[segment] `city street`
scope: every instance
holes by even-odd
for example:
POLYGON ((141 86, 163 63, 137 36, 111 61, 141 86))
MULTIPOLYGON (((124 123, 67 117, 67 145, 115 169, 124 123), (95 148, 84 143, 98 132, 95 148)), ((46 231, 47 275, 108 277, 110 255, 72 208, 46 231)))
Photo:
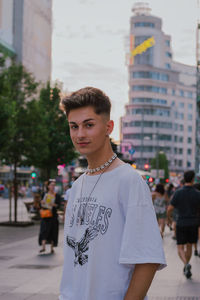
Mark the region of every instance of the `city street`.
MULTIPOLYGON (((63 224, 60 225, 59 245, 55 250, 55 254, 51 255, 49 254, 38 256, 39 247, 37 242, 39 227, 39 223, 32 226, 21 228, 0 226, 0 297, 1 300, 57 300, 62 270, 63 257, 62 253, 63 233, 63 224)), ((149 292, 149 299, 152 300, 176 299, 181 300, 200 300, 200 258, 193 256, 191 262, 193 275, 191 280, 187 280, 183 275, 182 271, 183 267, 177 255, 176 248, 176 243, 172 238, 172 234, 167 227, 164 238, 164 245, 168 267, 161 271, 157 272, 156 276, 149 292)), ((9 200, 0 198, 0 221, 5 221, 8 214, 7 208, 9 200)), ((19 221, 28 219, 25 207, 20 199, 19 212, 19 221)))

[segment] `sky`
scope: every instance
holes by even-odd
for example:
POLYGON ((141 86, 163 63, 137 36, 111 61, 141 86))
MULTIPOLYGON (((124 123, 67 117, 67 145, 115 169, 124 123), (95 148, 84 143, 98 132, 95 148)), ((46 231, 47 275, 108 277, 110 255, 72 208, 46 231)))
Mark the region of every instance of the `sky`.
MULTIPOLYGON (((101 89, 110 97, 112 104, 112 110, 111 117, 115 123, 114 131, 111 136, 114 140, 119 140, 119 127, 120 117, 125 114, 124 106, 128 101, 128 71, 125 60, 127 49, 127 37, 129 36, 131 11, 134 4, 139 1, 131 0, 53 0, 53 26, 52 49, 52 80, 58 80, 63 83, 63 89, 69 91, 73 91, 86 86, 93 86, 101 89)), ((146 0, 152 10, 151 14, 162 18, 163 22, 163 32, 172 36, 172 51, 174 60, 186 64, 195 65, 196 53, 196 36, 197 18, 200 18, 200 13, 198 9, 197 0, 146 0)))

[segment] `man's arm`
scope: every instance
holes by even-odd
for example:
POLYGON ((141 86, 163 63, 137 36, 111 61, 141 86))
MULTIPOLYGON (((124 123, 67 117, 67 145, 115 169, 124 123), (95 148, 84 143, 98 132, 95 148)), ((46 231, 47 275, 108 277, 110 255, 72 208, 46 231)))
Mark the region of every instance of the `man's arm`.
POLYGON ((167 220, 169 225, 172 224, 172 217, 171 216, 174 209, 174 206, 170 204, 167 209, 167 220))
POLYGON ((159 266, 159 264, 149 263, 145 263, 147 264, 136 264, 135 267, 129 286, 126 294, 124 300, 143 300, 145 297, 150 286, 154 276, 159 266))

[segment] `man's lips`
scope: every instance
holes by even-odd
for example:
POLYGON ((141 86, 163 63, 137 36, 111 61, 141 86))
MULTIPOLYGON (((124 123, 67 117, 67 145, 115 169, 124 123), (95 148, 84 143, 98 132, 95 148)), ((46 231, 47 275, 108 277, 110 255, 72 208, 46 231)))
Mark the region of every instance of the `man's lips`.
POLYGON ((90 143, 88 142, 78 142, 77 144, 80 146, 86 146, 90 143))

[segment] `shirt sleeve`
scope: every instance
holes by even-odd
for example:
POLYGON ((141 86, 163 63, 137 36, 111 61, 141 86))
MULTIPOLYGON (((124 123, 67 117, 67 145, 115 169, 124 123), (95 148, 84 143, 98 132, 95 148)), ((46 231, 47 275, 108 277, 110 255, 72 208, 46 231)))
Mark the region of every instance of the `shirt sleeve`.
POLYGON ((166 263, 162 244, 162 240, 159 229, 155 213, 149 188, 142 178, 137 177, 132 180, 131 184, 129 181, 129 191, 127 195, 127 206, 124 211, 125 211, 125 224, 123 232, 122 241, 120 252, 119 263, 124 264, 158 263, 160 265, 159 270, 166 266, 166 263))
POLYGON ((70 200, 69 199, 70 189, 69 189, 65 192, 64 199, 66 201, 70 200))
POLYGON ((176 208, 177 204, 177 192, 175 192, 170 202, 170 204, 176 208))

